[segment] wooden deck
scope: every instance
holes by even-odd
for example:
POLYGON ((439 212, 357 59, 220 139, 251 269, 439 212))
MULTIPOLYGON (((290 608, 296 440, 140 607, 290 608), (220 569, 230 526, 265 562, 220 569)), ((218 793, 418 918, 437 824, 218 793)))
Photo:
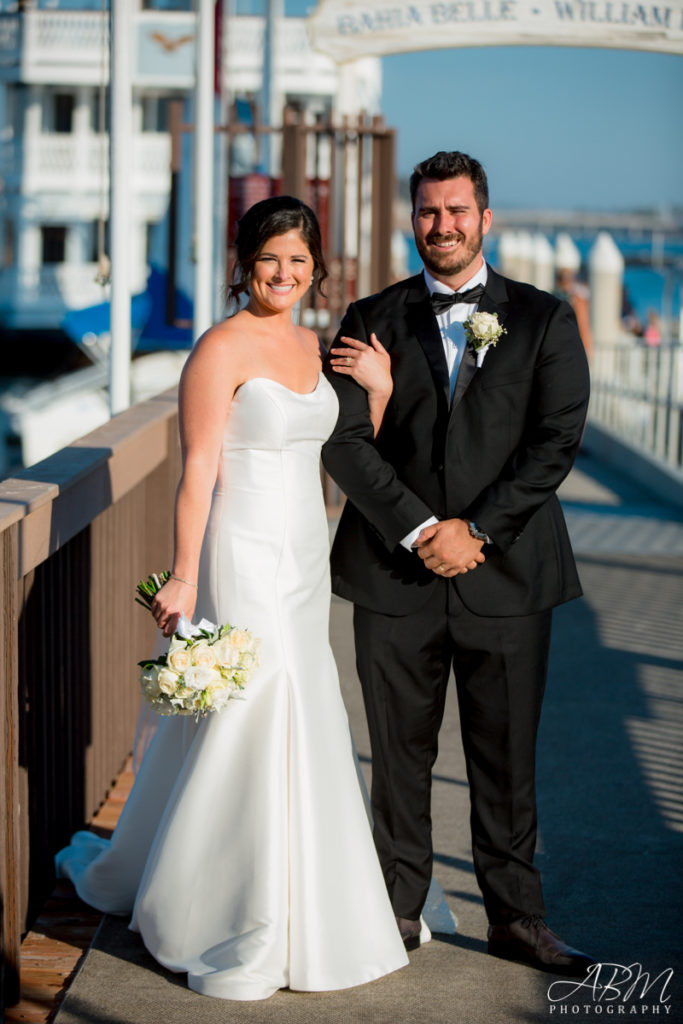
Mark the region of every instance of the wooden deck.
MULTIPOLYGON (((34 1024, 45 1024, 51 1020, 80 964, 103 917, 101 913, 83 903, 77 896, 70 881, 58 881, 53 892, 33 926, 23 939, 21 947, 20 1002, 5 1011, 5 1021, 10 1022, 30 1022, 34 1024)), ((116 780, 105 802, 93 820, 92 829, 105 837, 110 835, 117 822, 132 785, 134 779, 129 760, 116 780)))

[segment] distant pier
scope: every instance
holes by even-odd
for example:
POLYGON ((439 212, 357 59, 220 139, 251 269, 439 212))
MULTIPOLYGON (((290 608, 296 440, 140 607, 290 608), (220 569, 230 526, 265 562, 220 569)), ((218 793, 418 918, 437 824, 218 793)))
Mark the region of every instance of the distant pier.
MULTIPOLYGON (((615 235, 666 237, 683 236, 683 210, 637 211, 590 211, 584 210, 502 209, 496 208, 493 229, 497 233, 507 230, 520 230, 541 231, 551 234, 564 230, 575 236, 592 235, 599 231, 608 231, 615 235)), ((394 210, 396 227, 405 232, 411 232, 410 216, 411 212, 409 200, 402 196, 396 202, 394 210)))

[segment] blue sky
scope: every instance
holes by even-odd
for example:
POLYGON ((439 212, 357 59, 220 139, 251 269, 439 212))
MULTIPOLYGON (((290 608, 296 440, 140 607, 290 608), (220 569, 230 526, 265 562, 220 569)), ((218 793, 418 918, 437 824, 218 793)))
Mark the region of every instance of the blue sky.
POLYGON ((398 129, 398 173, 409 173, 414 163, 439 149, 460 149, 480 159, 488 172, 493 206, 610 209, 683 207, 683 132, 681 128, 681 105, 683 98, 683 57, 627 51, 544 47, 491 47, 411 53, 383 58, 383 112, 388 123, 398 129))
MULTIPOLYGON (((630 51, 549 47, 480 47, 401 54, 383 58, 383 113, 388 124, 398 129, 398 172, 407 176, 415 163, 440 149, 460 149, 479 159, 487 169, 493 204, 500 207, 608 210, 683 207, 683 132, 680 125, 683 102, 683 57, 630 51)), ((287 14, 302 16, 316 6, 309 0, 285 0, 287 14)))

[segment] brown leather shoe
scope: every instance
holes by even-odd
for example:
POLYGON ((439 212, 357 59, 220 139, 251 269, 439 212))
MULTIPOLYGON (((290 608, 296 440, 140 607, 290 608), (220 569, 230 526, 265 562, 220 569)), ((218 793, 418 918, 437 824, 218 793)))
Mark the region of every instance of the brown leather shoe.
POLYGON ((556 934, 551 931, 543 919, 535 915, 530 915, 504 925, 491 925, 488 930, 488 954, 501 958, 528 964, 544 971, 576 977, 584 977, 588 968, 596 962, 592 957, 565 944, 556 934))
POLYGON ((411 951, 419 948, 420 944, 421 922, 403 918, 396 916, 397 925, 406 950, 411 951))

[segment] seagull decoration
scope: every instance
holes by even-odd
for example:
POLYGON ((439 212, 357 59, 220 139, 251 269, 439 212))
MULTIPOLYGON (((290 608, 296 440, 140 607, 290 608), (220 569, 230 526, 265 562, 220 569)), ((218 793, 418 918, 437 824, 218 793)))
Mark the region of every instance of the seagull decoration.
POLYGON ((194 41, 194 33, 174 38, 169 37, 160 32, 156 31, 150 33, 150 37, 162 47, 165 51, 169 53, 173 52, 185 44, 194 41))

